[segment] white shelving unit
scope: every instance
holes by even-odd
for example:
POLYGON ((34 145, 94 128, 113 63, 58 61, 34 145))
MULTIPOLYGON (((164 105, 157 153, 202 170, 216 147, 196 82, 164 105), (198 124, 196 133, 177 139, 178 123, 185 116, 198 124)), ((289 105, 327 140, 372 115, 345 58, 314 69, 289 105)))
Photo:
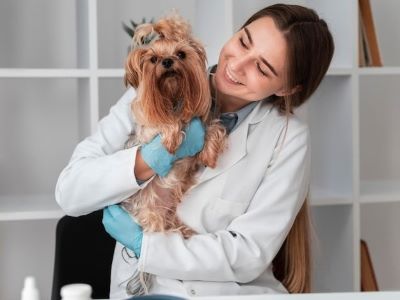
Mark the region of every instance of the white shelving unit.
MULTIPOLYGON (((210 65, 217 62, 219 49, 232 34, 255 10, 279 1, 251 0, 170 0, 166 1, 152 0, 84 0, 68 1, 40 0, 33 3, 21 0, 6 0, 0 2, 0 136, 3 142, 0 148, 0 263, 0 299, 18 299, 24 276, 35 275, 44 300, 50 297, 54 251, 54 234, 57 221, 63 214, 54 201, 54 187, 59 174, 68 161, 76 144, 95 130, 98 122, 123 93, 123 63, 130 41, 120 22, 157 18, 173 7, 178 8, 181 14, 191 21, 195 33, 206 45, 210 65)), ((358 291, 360 279, 359 238, 367 239, 381 289, 400 289, 400 264, 396 258, 400 245, 396 230, 400 226, 397 216, 400 209, 400 137, 396 132, 400 129, 398 91, 400 76, 400 60, 398 56, 400 44, 397 15, 400 5, 396 0, 371 0, 385 68, 358 68, 358 0, 300 0, 281 2, 304 5, 313 8, 327 21, 334 36, 336 48, 331 66, 317 93, 297 112, 310 123, 312 146, 312 169, 311 202, 316 234, 314 241, 314 292, 358 291)))

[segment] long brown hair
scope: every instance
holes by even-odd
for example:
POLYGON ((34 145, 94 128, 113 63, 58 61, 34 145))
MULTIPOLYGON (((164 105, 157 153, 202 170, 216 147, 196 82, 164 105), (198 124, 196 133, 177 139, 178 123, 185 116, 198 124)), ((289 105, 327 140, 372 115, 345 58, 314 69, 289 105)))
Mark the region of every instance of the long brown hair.
POLYGON ((307 293, 311 292, 311 258, 310 242, 311 222, 309 212, 308 200, 306 198, 295 220, 289 233, 279 251, 272 262, 274 275, 285 287, 289 293, 307 293))
MULTIPOLYGON (((283 96, 274 95, 265 100, 272 103, 283 114, 287 116, 287 121, 295 108, 303 104, 312 95, 319 85, 327 71, 333 56, 334 48, 334 41, 325 21, 319 18, 314 10, 297 5, 276 4, 260 10, 250 17, 241 28, 262 17, 271 17, 285 38, 287 47, 286 70, 284 77, 285 89, 288 93, 283 96)), ((286 288, 291 293, 306 293, 311 291, 310 232, 312 228, 307 198, 305 200, 288 235, 272 263, 274 275, 286 288)))

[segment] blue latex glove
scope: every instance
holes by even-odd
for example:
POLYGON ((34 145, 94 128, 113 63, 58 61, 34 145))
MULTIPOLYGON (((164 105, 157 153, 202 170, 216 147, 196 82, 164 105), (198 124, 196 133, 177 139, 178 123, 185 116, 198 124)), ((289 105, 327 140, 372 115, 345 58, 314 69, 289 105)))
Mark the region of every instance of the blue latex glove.
POLYGON ((163 177, 167 175, 172 167, 174 162, 179 159, 189 156, 193 156, 200 152, 204 146, 205 130, 203 125, 200 119, 198 117, 191 119, 191 121, 185 129, 185 137, 175 154, 175 155, 168 152, 162 144, 160 134, 155 137, 152 141, 146 144, 141 147, 141 154, 143 159, 150 168, 154 170, 154 172, 163 177))
POLYGON ((135 222, 132 218, 128 212, 118 205, 112 205, 103 209, 103 217, 102 222, 107 233, 108 233, 117 241, 126 247, 134 252, 137 258, 140 257, 143 234, 142 227, 135 222))

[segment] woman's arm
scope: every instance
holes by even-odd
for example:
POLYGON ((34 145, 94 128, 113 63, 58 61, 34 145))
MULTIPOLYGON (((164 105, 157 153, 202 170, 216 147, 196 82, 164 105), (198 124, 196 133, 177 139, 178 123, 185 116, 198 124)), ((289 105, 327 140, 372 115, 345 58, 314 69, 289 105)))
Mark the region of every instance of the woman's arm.
POLYGON ((302 125, 295 128, 289 127, 286 138, 285 145, 269 167, 261 184, 250 204, 246 213, 233 220, 226 230, 222 230, 214 233, 194 235, 188 240, 183 239, 180 234, 144 233, 139 266, 139 270, 165 277, 183 280, 232 281, 244 283, 249 282, 259 277, 271 263, 285 239, 304 200, 308 191, 310 163, 309 150, 309 132, 306 126, 302 125))
POLYGON ((134 169, 134 173, 137 180, 142 182, 147 180, 152 177, 155 173, 154 170, 149 167, 143 159, 140 150, 138 150, 136 154, 134 169))
POLYGON ((134 89, 129 89, 111 109, 110 113, 99 122, 97 131, 78 144, 73 153, 71 160, 61 173, 58 179, 55 192, 56 200, 60 206, 68 215, 77 216, 86 214, 112 204, 119 203, 146 185, 138 185, 137 180, 145 180, 152 176, 152 171, 143 161, 136 148, 124 149, 124 145, 134 127, 134 121, 131 114, 130 104, 136 95, 134 89))

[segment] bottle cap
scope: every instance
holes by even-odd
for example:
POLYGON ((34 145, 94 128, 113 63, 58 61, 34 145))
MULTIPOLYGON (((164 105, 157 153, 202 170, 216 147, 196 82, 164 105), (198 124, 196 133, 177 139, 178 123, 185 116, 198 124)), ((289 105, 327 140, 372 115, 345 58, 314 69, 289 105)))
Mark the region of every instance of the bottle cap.
POLYGON ((36 286, 36 281, 34 277, 32 276, 27 276, 24 281, 24 285, 23 289, 21 293, 21 300, 39 300, 39 292, 36 286))
POLYGON ((91 285, 79 283, 77 284, 72 284, 66 285, 61 288, 61 297, 67 299, 71 298, 72 299, 90 299, 92 291, 91 285))

